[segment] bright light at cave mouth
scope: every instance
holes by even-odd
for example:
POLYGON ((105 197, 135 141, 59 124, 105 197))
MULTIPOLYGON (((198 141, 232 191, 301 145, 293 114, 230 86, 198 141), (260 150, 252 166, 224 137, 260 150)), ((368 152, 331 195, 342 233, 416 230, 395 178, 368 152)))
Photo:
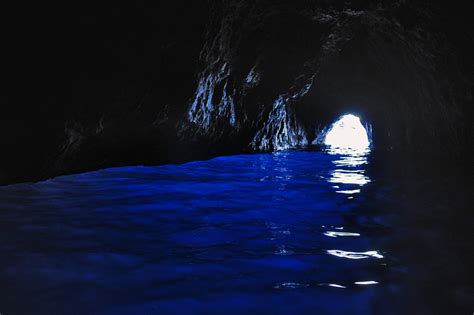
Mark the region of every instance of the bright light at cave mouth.
POLYGON ((359 154, 366 153, 370 147, 370 140, 366 129, 362 124, 359 117, 351 114, 348 114, 343 116, 331 126, 324 139, 324 144, 328 146, 333 153, 359 154))

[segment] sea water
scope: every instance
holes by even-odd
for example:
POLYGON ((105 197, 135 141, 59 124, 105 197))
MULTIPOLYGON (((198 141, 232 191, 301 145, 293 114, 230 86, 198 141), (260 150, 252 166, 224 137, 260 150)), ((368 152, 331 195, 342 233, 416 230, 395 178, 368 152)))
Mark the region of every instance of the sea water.
POLYGON ((473 311, 470 249, 472 244, 471 221, 454 219, 455 213, 466 209, 466 198, 452 184, 421 178, 410 179, 388 178, 373 168, 370 153, 293 151, 268 154, 228 156, 176 165, 121 167, 56 178, 38 183, 29 183, 0 187, 0 314, 11 314, 402 314, 443 314, 473 311))

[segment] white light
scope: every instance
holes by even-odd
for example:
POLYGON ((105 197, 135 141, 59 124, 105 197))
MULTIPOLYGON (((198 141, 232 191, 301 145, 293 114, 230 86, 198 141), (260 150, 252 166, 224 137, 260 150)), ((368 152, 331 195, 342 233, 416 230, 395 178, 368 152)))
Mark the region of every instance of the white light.
POLYGON ((340 151, 334 153, 362 153, 369 149, 370 143, 368 135, 366 130, 358 117, 351 114, 348 114, 343 116, 331 126, 324 139, 324 144, 329 146, 331 150, 340 151))
POLYGON ((346 286, 338 285, 340 284, 326 283, 322 283, 318 285, 321 286, 325 286, 337 288, 346 289, 346 286))
POLYGON ((343 258, 354 259, 361 259, 374 258, 381 259, 385 257, 382 255, 377 251, 357 252, 355 252, 339 250, 327 250, 326 252, 331 255, 343 258))
POLYGON ((357 237, 361 235, 358 233, 346 232, 328 231, 322 234, 324 234, 324 235, 335 238, 340 237, 357 237))
POLYGON ((338 183, 347 184, 351 184, 356 185, 363 186, 370 182, 370 179, 366 176, 364 174, 363 170, 348 170, 336 169, 331 173, 331 177, 328 181, 331 183, 340 184, 338 183))
POLYGON ((357 282, 353 282, 357 285, 372 285, 377 284, 380 282, 374 281, 359 281, 357 282))

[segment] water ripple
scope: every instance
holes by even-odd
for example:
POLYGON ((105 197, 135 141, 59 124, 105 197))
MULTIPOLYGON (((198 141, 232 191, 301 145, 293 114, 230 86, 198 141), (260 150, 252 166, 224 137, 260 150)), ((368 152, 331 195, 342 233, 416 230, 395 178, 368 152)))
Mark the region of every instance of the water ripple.
POLYGON ((359 285, 374 285, 380 283, 376 281, 356 281, 358 282, 354 282, 354 284, 359 285))
POLYGON ((280 283, 274 286, 275 289, 293 289, 304 288, 309 287, 309 284, 304 283, 290 282, 282 282, 284 283, 280 283))
POLYGON ((343 258, 354 259, 361 259, 374 258, 381 259, 385 257, 382 255, 377 251, 356 252, 355 252, 339 250, 327 250, 327 253, 331 255, 343 258))
POLYGON ((329 231, 325 231, 327 232, 323 233, 324 235, 335 238, 338 237, 356 237, 361 235, 359 233, 345 232, 329 231))
POLYGON ((348 287, 342 285, 331 283, 320 283, 319 286, 324 286, 336 288, 345 289, 348 287))

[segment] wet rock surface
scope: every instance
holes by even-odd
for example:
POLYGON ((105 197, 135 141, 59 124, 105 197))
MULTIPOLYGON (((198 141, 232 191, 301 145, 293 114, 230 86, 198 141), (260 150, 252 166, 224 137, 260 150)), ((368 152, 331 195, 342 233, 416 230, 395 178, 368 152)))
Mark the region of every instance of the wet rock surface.
POLYGON ((391 152, 419 152, 444 153, 457 158, 468 152, 472 141, 473 38, 466 8, 459 4, 438 5, 423 1, 240 1, 163 2, 156 4, 139 1, 127 5, 110 7, 87 6, 61 8, 63 15, 52 14, 54 8, 42 7, 29 13, 12 7, 3 22, 8 26, 22 24, 5 37, 8 59, 6 92, 1 98, 1 144, 0 184, 43 179, 52 176, 120 165, 169 163, 233 153, 283 150, 307 145, 317 137, 319 131, 345 112, 355 113, 372 125, 374 141, 378 148, 391 152))

